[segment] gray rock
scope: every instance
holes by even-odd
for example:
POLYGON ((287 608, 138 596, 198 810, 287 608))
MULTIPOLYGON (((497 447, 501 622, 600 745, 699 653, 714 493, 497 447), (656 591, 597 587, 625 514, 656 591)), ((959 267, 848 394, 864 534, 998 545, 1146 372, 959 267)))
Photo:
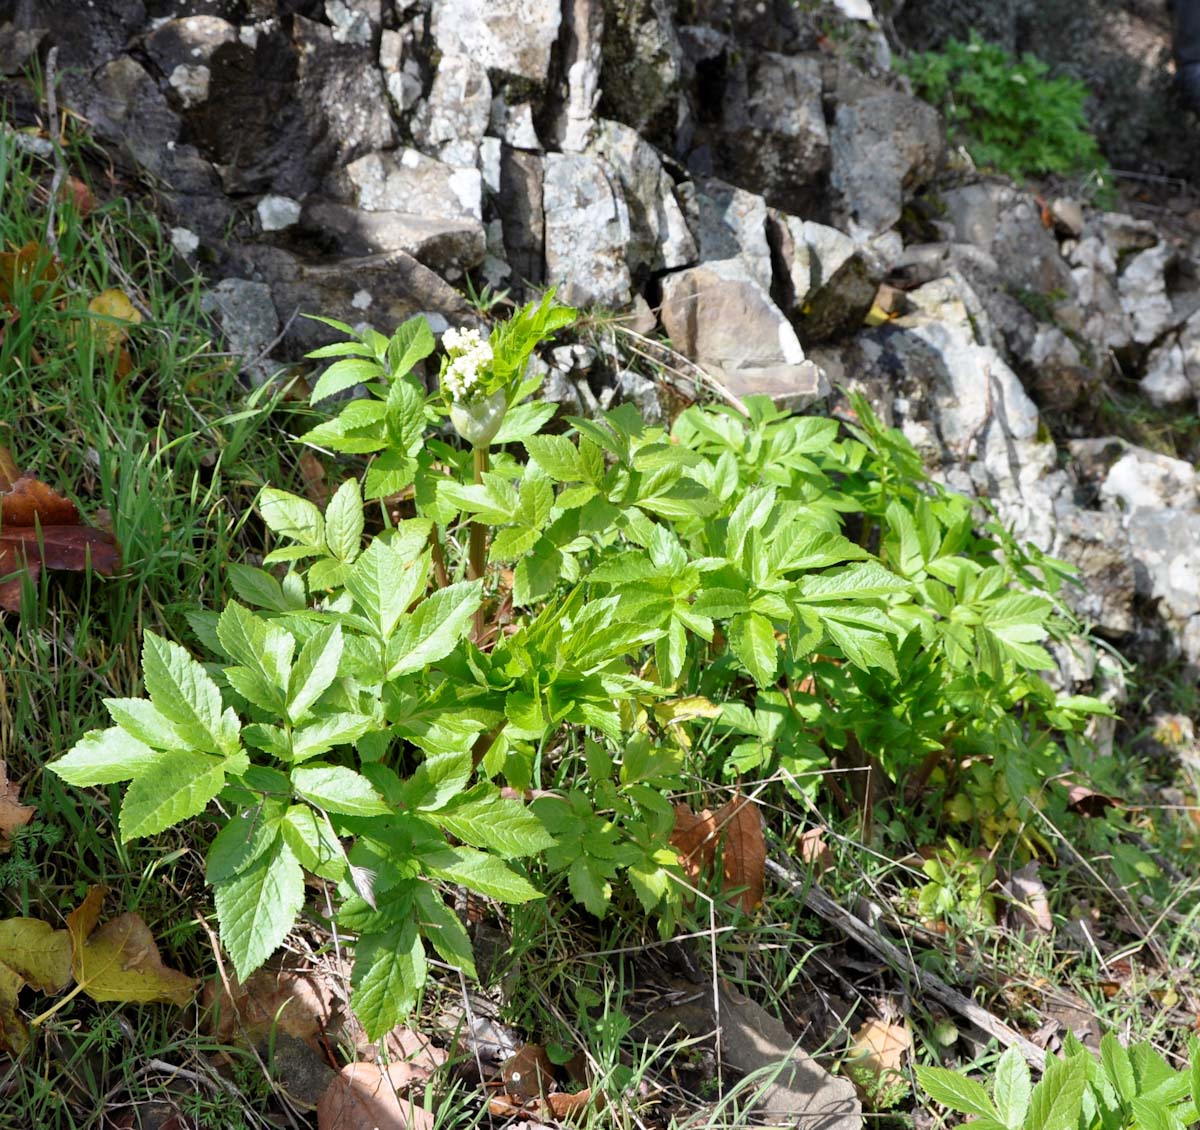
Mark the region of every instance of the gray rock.
POLYGON ((373 39, 375 30, 381 23, 381 0, 325 0, 325 13, 333 28, 333 38, 338 42, 369 47, 373 39))
POLYGON ((1050 208, 1055 224, 1055 229, 1058 234, 1072 238, 1078 238, 1082 235, 1085 219, 1083 209, 1079 202, 1073 198, 1065 197, 1058 197, 1051 203, 1050 208))
POLYGON ((515 148, 541 152, 542 147, 534 124, 532 103, 525 101, 510 105, 502 94, 498 94, 493 97, 489 123, 489 134, 515 148))
POLYGON ((1083 316, 1070 328, 1097 347, 1111 349, 1122 349, 1132 341, 1133 327, 1114 284, 1117 274, 1116 255, 1100 236, 1086 234, 1082 239, 1063 245, 1063 252, 1070 266, 1077 300, 1083 316))
POLYGON ((409 148, 367 154, 348 164, 331 179, 341 195, 366 211, 405 212, 435 218, 460 218, 482 222, 482 177, 476 168, 454 167, 409 148))
POLYGON ((95 73, 84 111, 97 138, 120 144, 138 165, 155 174, 161 174, 168 164, 170 152, 177 140, 181 126, 180 119, 170 108, 154 80, 132 57, 123 56, 106 64, 95 73))
POLYGON ((838 104, 830 137, 831 157, 830 182, 842 216, 852 223, 851 234, 875 235, 893 226, 900 219, 905 193, 923 185, 934 173, 941 159, 943 136, 939 114, 925 102, 896 91, 886 90, 838 104))
POLYGON ((763 197, 714 178, 706 178, 680 185, 680 194, 691 231, 695 234, 701 262, 740 258, 748 273, 768 293, 773 285, 771 253, 767 232, 768 207, 763 197))
POLYGON ((597 124, 592 150, 604 158, 619 180, 628 207, 631 237, 626 258, 631 269, 654 271, 677 269, 696 261, 697 247, 675 194, 673 182, 666 172, 658 153, 632 129, 619 123, 603 120, 597 124))
POLYGON ((464 54, 448 53, 442 56, 428 97, 418 108, 411 122, 413 136, 419 148, 451 165, 474 168, 478 163, 479 146, 490 122, 492 91, 486 68, 476 59, 464 54))
POLYGON ((663 278, 661 320, 673 347, 717 378, 736 397, 757 394, 768 395, 783 405, 799 410, 828 394, 829 386, 821 369, 807 359, 790 323, 740 259, 711 261, 663 278))
POLYGON ((668 0, 604 0, 600 82, 601 98, 600 109, 604 116, 627 123, 642 136, 663 148, 671 148, 678 117, 678 94, 683 59, 674 14, 675 5, 668 0))
POLYGON ((1120 441, 1102 439, 1077 441, 1070 445, 1073 454, 1086 464, 1094 451, 1101 450, 1100 458, 1110 462, 1098 492, 1107 507, 1126 513, 1141 510, 1194 509, 1200 501, 1200 480, 1192 463, 1120 441))
POLYGON ((733 52, 718 123, 712 132, 715 172, 765 196, 773 205, 801 214, 817 204, 830 158, 830 140, 823 109, 821 64, 818 56, 790 56, 767 51, 745 55, 733 52))
POLYGON ((1189 379, 1183 349, 1178 335, 1171 335, 1149 353, 1143 375, 1138 386, 1139 391, 1157 407, 1164 408, 1183 404, 1194 400, 1195 392, 1189 379))
POLYGON ((1134 629, 1133 603, 1136 592, 1135 567, 1128 536, 1118 515, 1094 510, 1084 510, 1063 501, 1056 508, 1056 533, 1051 552, 1077 567, 1085 584, 1078 586, 1065 586, 1062 593, 1064 599, 1080 618, 1113 635, 1125 635, 1134 629))
POLYGON ((1159 234, 1153 223, 1147 220, 1140 220, 1126 214, 1114 212, 1098 212, 1087 225, 1088 231, 1098 235, 1115 258, 1151 248, 1159 241, 1159 234))
POLYGON ((201 296, 201 308, 216 318, 228 350, 240 360, 242 368, 258 386, 266 379, 267 373, 262 363, 264 356, 277 337, 280 326, 270 287, 263 283, 237 278, 225 278, 201 296))
POLYGON ((38 50, 49 29, 45 27, 31 28, 18 28, 9 22, 0 24, 0 74, 8 76, 20 75, 24 70, 29 60, 38 50))
POLYGON ((621 307, 631 299, 630 273, 624 255, 631 236, 629 213, 617 181, 603 160, 590 154, 547 154, 544 159, 543 203, 545 220, 545 260, 547 281, 559 287, 559 298, 572 305, 598 305, 611 308, 621 307))
POLYGON ((405 115, 416 105, 422 95, 423 89, 420 67, 412 51, 412 35, 398 30, 385 29, 380 33, 379 64, 389 96, 397 113, 405 115))
POLYGON ((540 84, 547 80, 551 54, 557 38, 561 19, 560 5, 556 3, 544 3, 539 0, 434 0, 432 7, 432 32, 439 49, 445 53, 469 56, 490 71, 498 71, 540 84))
POLYGON ((209 68, 205 66, 180 64, 168 75, 168 84, 178 97, 185 110, 208 100, 210 77, 209 68))
POLYGON ((228 21, 213 15, 197 15, 167 21, 156 26, 144 40, 145 51, 165 75, 169 75, 179 66, 207 65, 212 56, 222 45, 238 42, 238 29, 228 21))
POLYGON ((379 331, 389 335, 400 323, 419 313, 440 324, 473 325, 478 321, 463 296, 410 255, 400 252, 311 263, 281 248, 259 245, 241 249, 247 264, 270 287, 276 308, 284 321, 291 319, 284 341, 290 355, 298 355, 339 338, 335 331, 314 320, 292 316, 300 312, 317 313, 353 324, 367 320, 379 331))
POLYGON ((666 419, 657 384, 652 380, 630 369, 620 369, 616 375, 616 393, 621 401, 631 403, 635 406, 646 423, 655 426, 664 424, 666 419))
POLYGON ((1126 522, 1131 547, 1135 562, 1135 577, 1139 596, 1160 601, 1163 609, 1174 620, 1183 621, 1200 613, 1200 514, 1192 510, 1138 508, 1129 515, 1126 522))
POLYGON ((260 199, 256 207, 260 228, 265 232, 283 230, 298 223, 301 213, 301 204, 293 198, 279 195, 267 195, 260 199))
POLYGON ((859 250, 854 241, 834 228, 777 212, 772 218, 771 229, 776 258, 785 269, 785 309, 797 325, 806 342, 818 342, 858 328, 871 307, 882 276, 859 250))
POLYGON ((563 66, 567 81, 567 96, 561 107, 559 118, 555 124, 555 133, 560 149, 565 152, 580 152, 586 149, 591 138, 595 111, 600 95, 601 54, 604 20, 603 0, 569 0, 563 7, 563 66))
POLYGON ((1119 275, 1117 286, 1121 304, 1131 323, 1133 340, 1140 344, 1150 343, 1171 327, 1173 320, 1173 308, 1167 294, 1166 281, 1166 269, 1173 256, 1172 250, 1163 242, 1132 255, 1119 275))
POLYGON ((541 156, 503 147, 500 159, 500 190, 496 203, 502 222, 506 259, 518 279, 536 286, 544 282, 545 220, 543 201, 544 161, 541 156))
POLYGON ((306 229, 332 240, 341 255, 353 256, 400 251, 408 253, 425 265, 438 272, 454 275, 483 263, 486 253, 486 239, 483 223, 471 217, 439 217, 413 212, 368 210, 317 197, 310 197, 305 201, 302 222, 306 229))

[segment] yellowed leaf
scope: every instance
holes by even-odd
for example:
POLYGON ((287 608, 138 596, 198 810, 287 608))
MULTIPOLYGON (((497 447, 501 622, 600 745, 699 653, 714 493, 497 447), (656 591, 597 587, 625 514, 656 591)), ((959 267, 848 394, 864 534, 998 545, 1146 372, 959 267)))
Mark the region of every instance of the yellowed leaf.
POLYGON ((128 336, 127 324, 141 324, 142 316, 125 293, 118 289, 107 289, 88 302, 88 312, 97 317, 96 339, 104 353, 111 353, 119 349, 128 336))
POLYGON ((720 715, 720 707, 703 696, 688 696, 660 702, 653 707, 656 720, 664 726, 697 719, 711 719, 720 715))
POLYGON ((164 965, 151 931, 137 914, 124 914, 96 929, 105 892, 103 887, 93 887, 79 907, 68 915, 67 922, 71 943, 73 973, 84 992, 97 1001, 147 1002, 156 1001, 184 1006, 194 997, 198 981, 164 965))
POLYGON ((19 802, 19 788, 8 780, 6 763, 0 759, 0 852, 7 852, 11 847, 11 838, 13 833, 30 822, 36 811, 33 806, 24 805, 19 802))
POLYGON ((27 985, 44 993, 60 993, 72 979, 70 940, 66 930, 57 930, 44 921, 27 918, 13 918, 0 921, 0 1047, 17 1054, 28 1044, 28 1030, 17 1010, 18 994, 27 985))
POLYGON ((851 1075, 860 1085, 869 1090, 888 1085, 900 1078, 904 1058, 912 1047, 912 1035, 904 1025, 873 1018, 866 1021, 852 1037, 849 1059, 851 1075))

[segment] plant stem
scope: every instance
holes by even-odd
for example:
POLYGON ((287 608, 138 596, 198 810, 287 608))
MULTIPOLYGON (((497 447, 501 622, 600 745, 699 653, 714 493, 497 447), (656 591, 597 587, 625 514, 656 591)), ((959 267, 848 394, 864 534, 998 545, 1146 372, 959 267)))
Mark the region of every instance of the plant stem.
MULTIPOLYGON (((475 580, 483 577, 486 563, 487 537, 487 529, 485 524, 479 521, 474 521, 470 523, 469 542, 468 579, 475 580)), ((488 450, 486 446, 477 446, 473 448, 474 478, 475 484, 481 484, 488 467, 488 450)), ((485 615, 482 603, 476 611, 474 619, 474 641, 478 645, 483 638, 485 629, 485 615)))
POLYGON ((507 723, 506 719, 492 730, 479 735, 472 748, 472 769, 477 768, 501 734, 507 723))
POLYGON ((37 1027, 50 1018, 84 990, 84 984, 77 983, 72 990, 58 1000, 48 1009, 30 1020, 30 1027, 37 1027))
POLYGON ((444 552, 440 539, 438 526, 435 522, 430 533, 430 539, 432 558, 436 583, 439 588, 445 588, 450 584, 444 552))

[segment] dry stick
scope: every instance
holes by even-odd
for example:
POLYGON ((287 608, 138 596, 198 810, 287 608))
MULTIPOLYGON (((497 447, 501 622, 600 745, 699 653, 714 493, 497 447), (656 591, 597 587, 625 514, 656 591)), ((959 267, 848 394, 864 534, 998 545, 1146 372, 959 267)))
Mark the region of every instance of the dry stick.
POLYGON ((897 947, 872 928, 840 906, 817 884, 808 884, 788 868, 768 858, 765 866, 777 878, 786 883, 796 894, 802 894, 807 908, 830 924, 835 926, 894 970, 912 978, 925 993, 960 1015, 1007 1047, 1016 1047, 1031 1066, 1040 1071, 1045 1069, 1046 1053, 1011 1027, 930 972, 922 970, 897 947))
POLYGON ((66 171, 59 143, 60 135, 55 85, 58 48, 54 46, 48 51, 45 69, 46 97, 54 165, 54 172, 50 188, 47 212, 47 246, 56 258, 58 250, 56 230, 56 209, 58 193, 65 178, 66 171))

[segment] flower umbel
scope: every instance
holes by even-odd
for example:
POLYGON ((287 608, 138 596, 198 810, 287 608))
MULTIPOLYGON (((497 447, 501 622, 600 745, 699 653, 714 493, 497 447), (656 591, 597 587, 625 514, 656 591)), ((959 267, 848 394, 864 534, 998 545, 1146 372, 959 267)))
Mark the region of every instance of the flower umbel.
POLYGON ((485 371, 494 358, 491 345, 482 339, 478 329, 461 330, 450 328, 443 335, 442 344, 447 351, 448 362, 441 376, 442 383, 453 403, 462 404, 470 403, 486 393, 484 378, 485 371))

